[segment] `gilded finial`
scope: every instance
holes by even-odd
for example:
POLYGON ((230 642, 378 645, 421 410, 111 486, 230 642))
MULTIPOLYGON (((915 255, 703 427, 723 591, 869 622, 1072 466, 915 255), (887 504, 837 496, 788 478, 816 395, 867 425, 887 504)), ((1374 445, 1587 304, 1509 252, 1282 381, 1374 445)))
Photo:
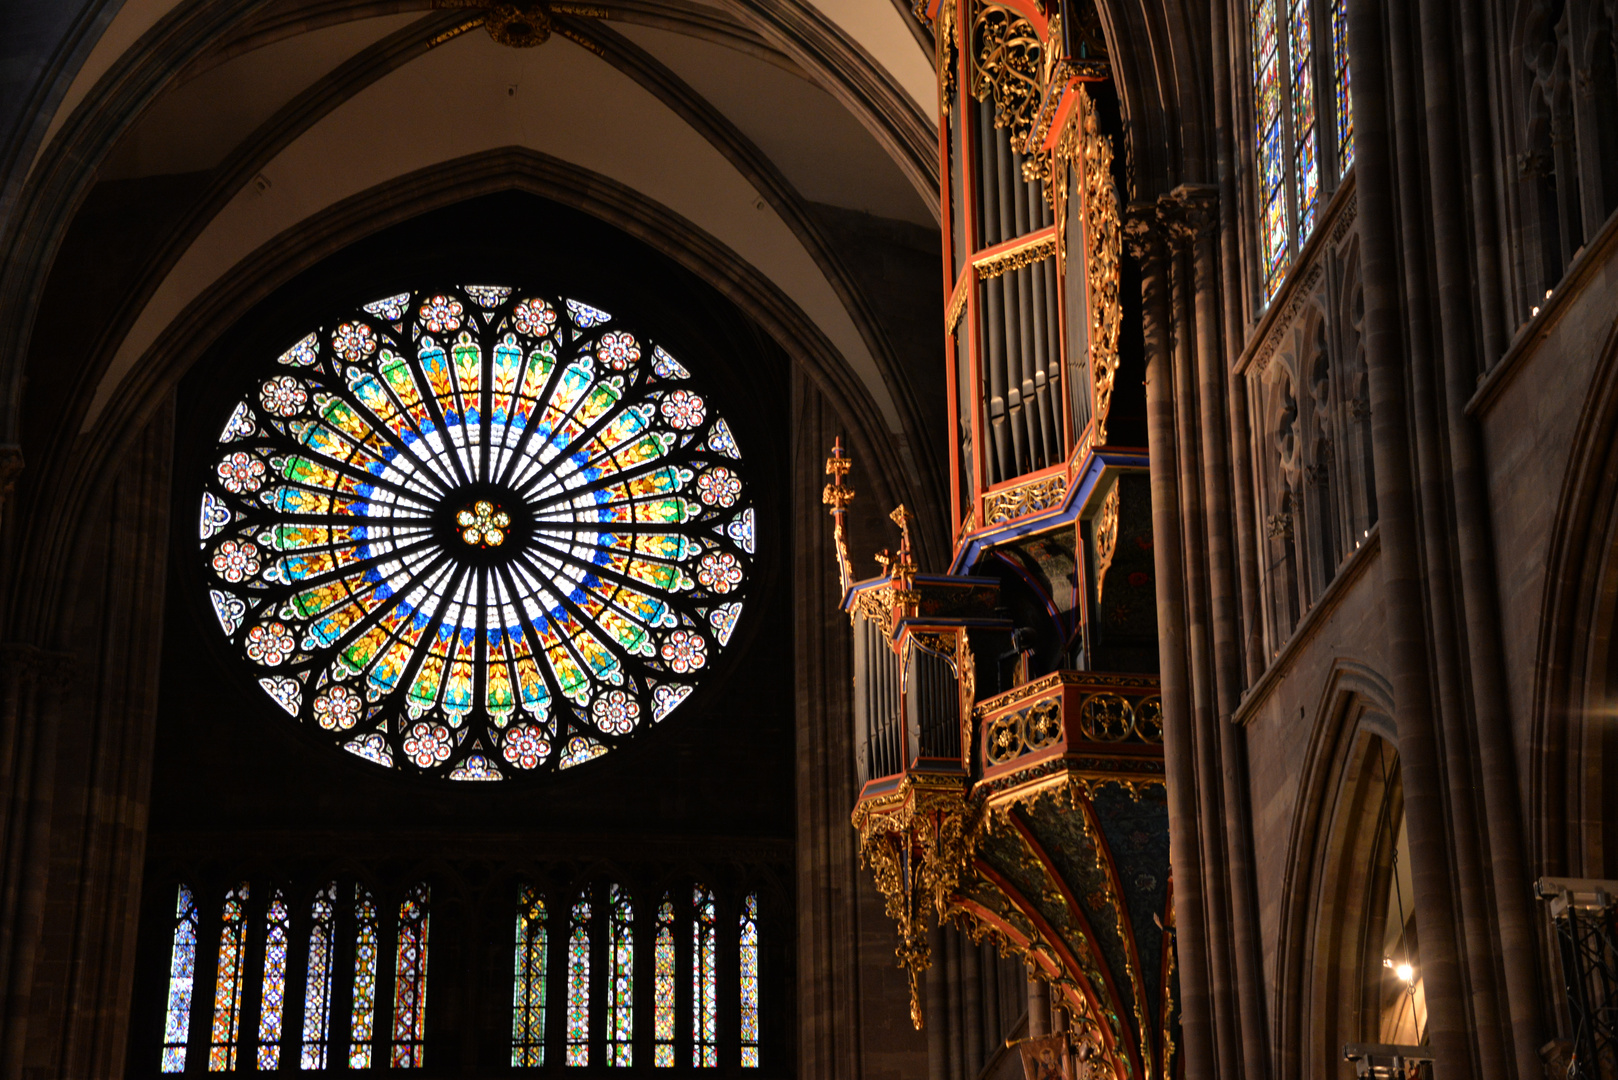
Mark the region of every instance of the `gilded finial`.
POLYGON ((822 499, 829 508, 834 521, 834 537, 841 587, 845 596, 852 581, 852 573, 847 550, 843 519, 848 505, 855 497, 856 493, 854 489, 845 485, 844 480, 852 464, 851 460, 843 453, 840 436, 835 441, 831 453, 825 464, 825 475, 832 477, 832 481, 824 486, 822 499))

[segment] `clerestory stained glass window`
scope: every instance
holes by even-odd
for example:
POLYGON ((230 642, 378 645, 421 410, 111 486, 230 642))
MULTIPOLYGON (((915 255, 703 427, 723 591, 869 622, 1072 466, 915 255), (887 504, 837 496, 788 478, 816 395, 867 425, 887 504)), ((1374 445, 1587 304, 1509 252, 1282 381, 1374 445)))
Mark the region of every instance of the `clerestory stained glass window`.
POLYGON ((369 303, 312 331, 260 368, 226 421, 208 466, 200 504, 199 550, 217 623, 264 692, 282 709, 339 747, 384 767, 459 780, 490 780, 574 766, 607 752, 680 705, 730 642, 744 602, 755 546, 755 521, 738 442, 690 371, 663 347, 589 304, 499 286, 466 286, 403 293, 369 303))
POLYGON ((610 891, 611 913, 609 922, 610 1006, 607 1016, 606 1041, 609 1065, 626 1067, 632 1065, 633 1015, 633 905, 627 891, 614 884, 610 891))
POLYGON ((1313 231, 1322 212, 1323 185, 1341 178, 1353 160, 1353 140, 1344 0, 1248 0, 1259 243, 1259 273, 1264 301, 1272 299, 1284 280, 1292 259, 1313 231), (1330 40, 1318 41, 1315 32, 1317 7, 1322 26, 1330 18, 1330 40))
POLYGON ((758 903, 756 893, 745 896, 740 917, 739 938, 739 973, 741 1065, 747 1068, 757 1068, 759 1063, 759 956, 758 903))
POLYGON ((248 884, 244 882, 227 891, 223 907, 216 980, 208 1071, 228 1071, 236 1068, 240 1015, 245 977, 244 960, 246 933, 246 905, 249 891, 248 884))
POLYGON ((515 938, 512 1048, 512 1065, 518 1067, 538 1067, 544 1065, 546 976, 546 910, 544 900, 532 886, 519 888, 515 938))
POLYGON ((283 892, 278 889, 273 893, 266 915, 266 934, 258 1038, 257 1067, 261 1070, 273 1070, 279 1067, 290 926, 290 914, 283 892))
POLYGON ((714 1067, 718 1065, 717 1042, 717 1004, 716 981, 717 928, 713 893, 701 886, 694 888, 692 925, 693 931, 692 992, 693 1028, 692 1063, 694 1067, 714 1067))
POLYGON ((300 1067, 306 1070, 326 1069, 328 1060, 328 1033, 331 1014, 336 935, 335 923, 337 890, 333 881, 317 891, 311 906, 311 914, 300 1067))
POLYGON ((589 1062, 589 1028, 591 981, 590 962, 590 940, 591 912, 588 894, 581 894, 571 911, 566 963, 567 979, 566 1064, 570 1066, 587 1066, 589 1062))
POLYGON ((349 1068, 367 1068, 371 1067, 380 938, 378 910, 371 893, 360 885, 355 886, 355 924, 354 971, 350 1028, 349 1068))
POLYGON ((421 1068, 423 1061, 430 919, 430 893, 427 884, 418 884, 408 891, 399 909, 395 973, 391 1066, 398 1068, 421 1068))
POLYGON ((183 884, 178 887, 169 973, 168 990, 161 1057, 161 1071, 165 1073, 183 1072, 185 1068, 195 976, 198 935, 198 916, 192 890, 183 884))
POLYGON ((674 935, 674 909, 671 901, 666 897, 659 908, 654 949, 654 1067, 671 1067, 675 1066, 676 982, 677 959, 674 935))

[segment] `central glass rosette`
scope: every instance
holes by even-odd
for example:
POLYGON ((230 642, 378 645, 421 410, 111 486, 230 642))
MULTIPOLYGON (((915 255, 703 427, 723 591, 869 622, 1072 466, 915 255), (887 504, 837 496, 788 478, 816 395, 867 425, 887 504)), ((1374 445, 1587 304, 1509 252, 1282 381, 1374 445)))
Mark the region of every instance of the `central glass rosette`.
POLYGON ((295 343, 234 408, 208 472, 201 501, 200 544, 214 616, 261 686, 277 704, 347 750, 382 765, 462 779, 490 779, 587 761, 670 714, 732 639, 755 549, 754 522, 735 439, 676 359, 591 306, 490 285, 407 293, 374 302, 295 343))

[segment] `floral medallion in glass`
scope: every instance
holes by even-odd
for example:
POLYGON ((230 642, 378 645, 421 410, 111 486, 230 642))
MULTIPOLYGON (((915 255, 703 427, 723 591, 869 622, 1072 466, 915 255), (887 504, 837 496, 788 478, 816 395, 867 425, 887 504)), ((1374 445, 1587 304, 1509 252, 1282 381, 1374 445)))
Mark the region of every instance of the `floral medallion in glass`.
POLYGON ((261 368, 225 422, 208 466, 200 501, 199 547, 214 617, 235 652, 273 703, 335 745, 386 768, 459 780, 496 780, 590 761, 665 718, 687 697, 729 644, 744 602, 755 549, 755 520, 738 443, 690 371, 661 347, 592 305, 503 287, 468 286, 402 293, 366 305, 308 334, 261 368))

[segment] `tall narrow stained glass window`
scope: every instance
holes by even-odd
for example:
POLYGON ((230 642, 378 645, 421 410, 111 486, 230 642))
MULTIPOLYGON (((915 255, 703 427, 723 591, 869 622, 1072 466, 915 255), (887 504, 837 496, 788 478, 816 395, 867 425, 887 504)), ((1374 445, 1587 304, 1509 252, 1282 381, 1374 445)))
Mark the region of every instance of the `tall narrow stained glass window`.
POLYGON ((257 1066, 259 1070, 273 1070, 279 1067, 281 1045, 290 926, 290 914, 283 892, 278 889, 273 893, 266 915, 266 934, 258 1036, 257 1066))
POLYGON ((673 1067, 675 1063, 676 997, 677 960, 674 933, 675 914, 672 902, 666 896, 659 909, 654 947, 654 1043, 654 1067, 673 1067))
POLYGON ((198 915, 192 891, 183 884, 178 887, 170 963, 168 989, 161 1056, 161 1071, 165 1073, 183 1072, 185 1068, 195 975, 198 935, 198 915))
POLYGON ((208 1071, 228 1071, 236 1068, 243 991, 246 932, 246 916, 245 907, 248 897, 248 885, 244 882, 226 892, 223 906, 208 1071))
POLYGON ((566 1065, 586 1067, 589 1063, 589 1032, 591 977, 590 939, 591 909, 588 894, 581 894, 573 906, 570 920, 567 953, 566 1065))
POLYGON ((1284 274, 1289 252, 1289 217, 1286 186, 1285 140, 1277 0, 1253 0, 1251 11, 1252 55, 1253 61, 1260 233, 1260 256, 1265 298, 1273 296, 1284 274))
POLYGON ((531 886, 524 885, 518 891, 518 907, 515 932, 512 1049, 511 1064, 515 1067, 539 1067, 545 1064, 546 982, 547 928, 544 898, 531 886))
POLYGON ((1347 40, 1346 0, 1334 0, 1332 7, 1332 38, 1334 65, 1333 99, 1335 111, 1338 148, 1338 176, 1344 175, 1352 165, 1354 157, 1354 132, 1351 105, 1351 81, 1347 40))
POLYGON ((717 930, 714 897, 707 889, 697 885, 693 897, 693 919, 692 994, 693 1026, 692 1063, 694 1067, 716 1067, 718 1063, 717 1040, 717 997, 716 976, 717 930))
POLYGON ((355 954, 348 1064, 350 1068, 371 1068, 380 944, 380 931, 378 910, 374 898, 363 886, 355 885, 355 954))
POLYGON ((245 382, 202 475, 198 553, 214 617, 241 662, 275 705, 339 748, 386 768, 456 780, 496 780, 582 764, 622 744, 679 707, 729 644, 742 609, 755 549, 755 518, 734 433, 688 369, 664 348, 587 303, 497 286, 444 287, 383 297, 307 334, 245 382))
POLYGON ((407 893, 399 909, 395 974, 391 1063, 393 1067, 418 1068, 422 1067, 427 989, 430 918, 430 890, 426 884, 417 884, 407 893))
POLYGON ((316 892, 311 908, 307 974, 305 988, 300 1068, 307 1070, 327 1068, 328 1058, 328 1036, 331 1013, 335 946, 336 883, 329 883, 316 892))
POLYGON ((739 981, 741 1066, 755 1069, 759 1063, 759 954, 758 905, 756 893, 745 896, 740 917, 739 936, 739 981))
POLYGON ((1291 72, 1290 97, 1292 108, 1292 143, 1294 172, 1297 179, 1297 234, 1300 241, 1312 231, 1316 218, 1320 185, 1316 123, 1316 110, 1312 70, 1314 58, 1309 0, 1292 0, 1288 22, 1290 31, 1289 54, 1291 72))
POLYGON ((606 1019, 606 1039, 609 1065, 625 1067, 632 1066, 633 1014, 633 905, 627 891, 617 885, 611 887, 611 909, 609 922, 610 1004, 606 1019))
POLYGON ((1264 301, 1271 300, 1284 281, 1292 259, 1314 230, 1323 211, 1323 193, 1347 171, 1353 156, 1353 133, 1349 102, 1345 0, 1249 0, 1260 279, 1264 301), (1316 37, 1317 16, 1321 26, 1331 23, 1329 39, 1316 37))

